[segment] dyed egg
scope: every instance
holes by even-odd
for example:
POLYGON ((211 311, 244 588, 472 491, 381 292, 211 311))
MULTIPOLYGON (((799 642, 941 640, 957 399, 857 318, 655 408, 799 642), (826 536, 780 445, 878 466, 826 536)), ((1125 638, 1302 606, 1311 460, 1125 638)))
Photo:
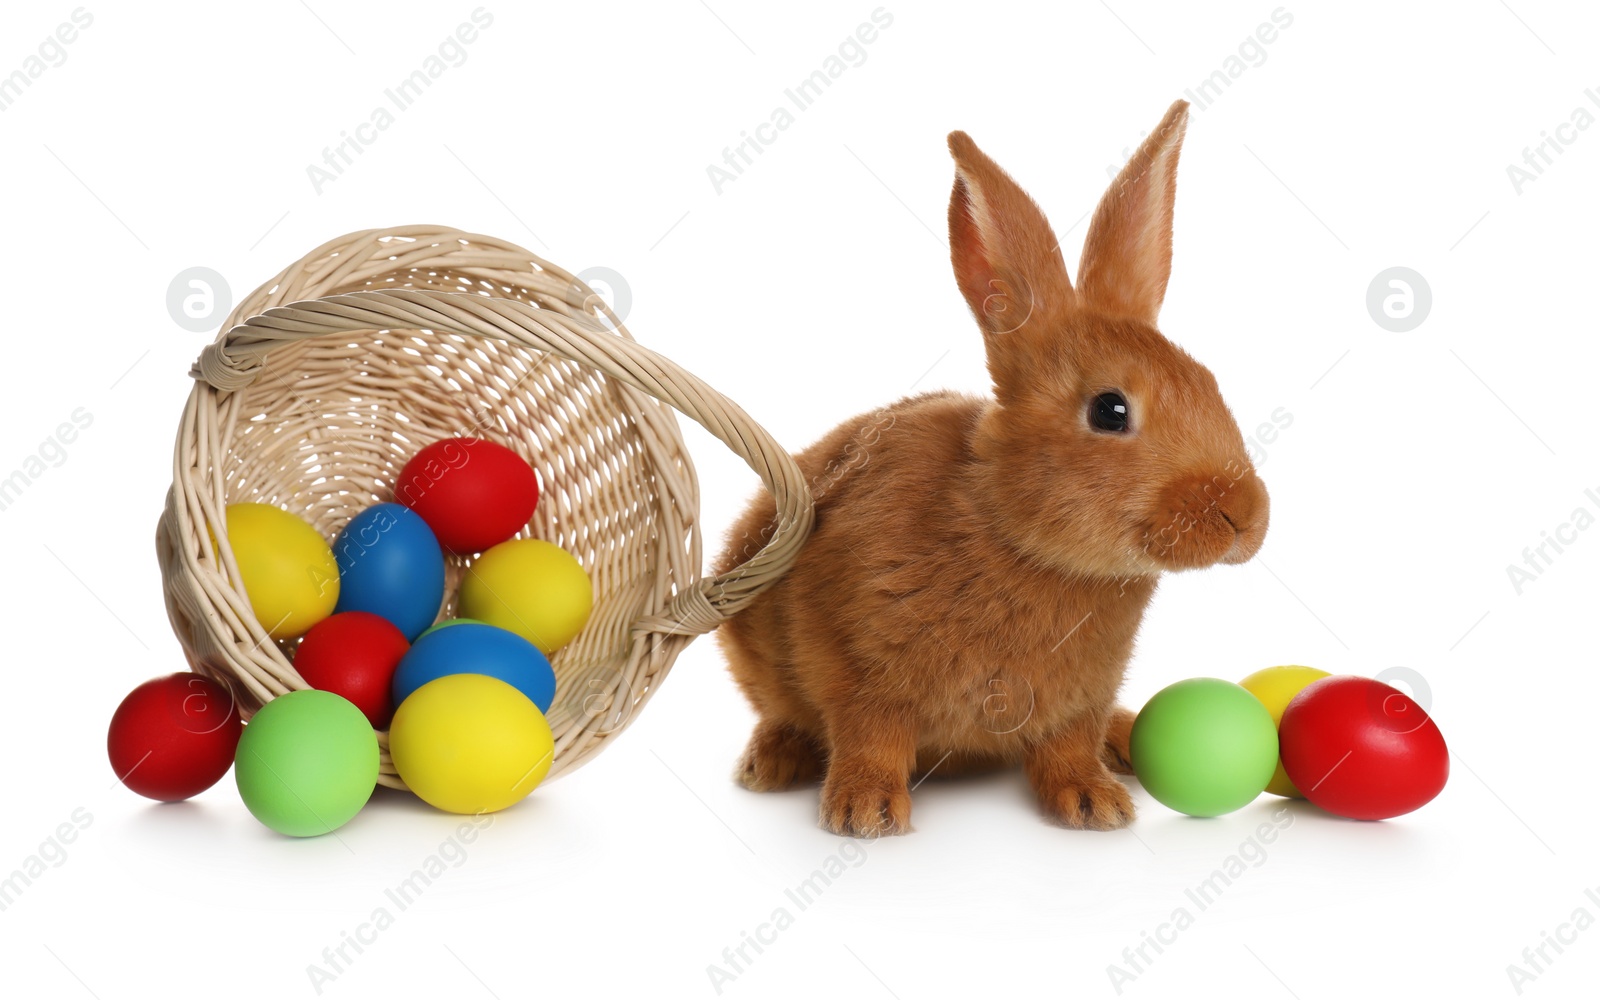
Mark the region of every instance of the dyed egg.
POLYGON ((515 687, 542 712, 547 712, 553 700, 556 683, 554 672, 545 655, 534 645, 515 633, 483 623, 461 622, 453 627, 432 630, 422 635, 401 660, 393 678, 393 702, 398 705, 424 684, 451 674, 472 673, 495 677, 515 687))
POLYGON ((421 515, 445 549, 462 554, 481 552, 510 538, 528 524, 540 495, 536 475, 527 461, 506 446, 476 438, 448 438, 425 447, 404 466, 394 487, 395 499, 421 515))
POLYGON ((1426 711, 1404 693, 1379 681, 1353 676, 1336 676, 1311 683, 1288 704, 1281 721, 1282 761, 1287 775, 1312 803, 1337 815, 1360 820, 1381 820, 1411 812, 1432 800, 1445 786, 1449 773, 1449 754, 1441 732, 1426 711))
POLYGON ((298 644, 293 661, 296 671, 313 688, 332 692, 352 702, 366 716, 373 729, 386 729, 393 712, 392 684, 397 666, 410 647, 401 631, 388 620, 378 615, 362 611, 346 611, 331 616, 311 628, 298 644))
POLYGON ((462 624, 486 624, 470 618, 457 617, 443 620, 435 623, 418 636, 418 640, 441 629, 462 624))
POLYGON ((593 607, 593 589, 586 573, 575 557, 553 544, 539 539, 518 539, 498 544, 477 558, 462 579, 459 602, 462 615, 517 633, 549 656, 569 641, 582 629, 593 607))
POLYGON ((144 682, 129 693, 112 715, 106 744, 112 768, 124 785, 142 796, 162 801, 179 801, 195 795, 216 784, 232 764, 243 724, 228 688, 197 673, 182 672, 144 682))
POLYGON ((1241 686, 1220 679, 1197 678, 1176 682, 1154 695, 1135 719, 1130 738, 1130 752, 1135 773, 1146 790, 1165 806, 1192 816, 1207 817, 1232 812, 1254 800, 1265 788, 1278 762, 1277 728, 1265 706, 1241 686))
POLYGON ((397 773, 420 798, 439 809, 453 813, 474 814, 499 811, 523 799, 543 780, 553 762, 554 739, 544 716, 533 703, 505 681, 479 674, 452 674, 424 684, 402 702, 396 712, 390 729, 390 752, 397 773))
POLYGON ((332 613, 341 595, 339 568, 325 539, 306 521, 277 507, 264 504, 244 503, 230 505, 225 509, 226 530, 254 616, 274 639, 295 638, 332 613))
POLYGON ((371 506, 354 517, 340 533, 333 547, 341 579, 337 612, 363 611, 385 617, 410 641, 428 627, 438 615, 443 599, 445 575, 444 555, 430 529, 417 514, 400 504, 386 503, 371 506))
POLYGON ((282 834, 299 837, 316 836, 336 830, 355 816, 368 801, 376 785, 379 768, 379 748, 375 732, 360 709, 346 699, 327 691, 301 690, 279 696, 260 708, 246 727, 238 745, 234 773, 240 794, 250 812, 263 824, 282 834))
MULTIPOLYGON (((1296 665, 1285 665, 1266 668, 1250 675, 1241 681, 1240 685, 1257 697, 1268 710, 1275 724, 1279 724, 1289 702, 1304 688, 1315 681, 1330 676, 1327 672, 1311 667, 1296 665)), ((1265 790, 1269 793, 1286 797, 1304 798, 1289 779, 1280 761, 1265 790)))

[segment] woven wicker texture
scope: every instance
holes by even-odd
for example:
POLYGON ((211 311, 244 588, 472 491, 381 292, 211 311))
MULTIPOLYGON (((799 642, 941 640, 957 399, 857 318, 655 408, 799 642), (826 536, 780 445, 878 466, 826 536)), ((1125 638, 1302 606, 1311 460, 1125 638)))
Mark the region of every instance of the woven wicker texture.
MULTIPOLYGON (((192 369, 195 385, 184 409, 174 452, 174 478, 156 534, 167 612, 192 668, 229 683, 246 717, 270 698, 307 686, 292 667, 294 641, 273 641, 250 612, 222 515, 228 503, 259 502, 284 506, 331 539, 350 518, 373 503, 389 501, 399 469, 418 449, 445 436, 476 436, 507 445, 529 460, 539 473, 542 497, 525 534, 556 542, 580 560, 595 586, 595 610, 581 634, 552 658, 559 684, 548 718, 556 739, 551 779, 587 761, 624 729, 661 683, 682 647, 731 615, 789 568, 812 525, 811 495, 792 458, 736 405, 672 362, 638 345, 601 298, 571 274, 511 243, 434 226, 355 232, 316 249, 241 301, 192 369), (748 463, 777 498, 778 526, 763 550, 721 577, 702 578, 697 482, 672 410, 698 421, 748 463), (221 561, 213 556, 207 533, 216 537, 221 561)), ((442 618, 454 614, 457 582, 471 558, 451 556, 442 618)), ((402 789, 381 734, 381 783, 402 789)))

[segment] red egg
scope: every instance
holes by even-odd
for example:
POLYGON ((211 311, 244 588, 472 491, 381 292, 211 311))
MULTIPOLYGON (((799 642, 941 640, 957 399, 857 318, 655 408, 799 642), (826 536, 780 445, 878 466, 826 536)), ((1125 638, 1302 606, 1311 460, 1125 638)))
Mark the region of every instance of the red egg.
POLYGON ((387 729, 394 710, 391 692, 392 678, 401 659, 409 649, 409 643, 400 629, 382 616, 362 611, 348 611, 332 615, 313 626, 301 640, 294 657, 295 669, 311 687, 337 694, 356 705, 375 729, 387 729))
POLYGON ((123 700, 111 718, 107 743, 111 766, 124 785, 140 795, 163 801, 181 801, 206 790, 226 774, 233 761, 242 730, 242 718, 227 687, 197 673, 181 672, 142 683, 123 700))
POLYGON ((1426 712, 1406 694, 1386 684, 1362 677, 1340 676, 1318 680, 1308 686, 1287 705, 1280 726, 1280 755, 1286 774, 1311 802, 1330 812, 1353 819, 1380 820, 1408 813, 1431 801, 1445 786, 1449 771, 1449 754, 1441 732, 1426 712))
POLYGON ((404 466, 394 488, 395 499, 415 511, 428 524, 442 546, 458 555, 483 551, 511 538, 528 523, 539 497, 537 477, 528 462, 506 446, 475 438, 447 438, 425 447, 404 466))

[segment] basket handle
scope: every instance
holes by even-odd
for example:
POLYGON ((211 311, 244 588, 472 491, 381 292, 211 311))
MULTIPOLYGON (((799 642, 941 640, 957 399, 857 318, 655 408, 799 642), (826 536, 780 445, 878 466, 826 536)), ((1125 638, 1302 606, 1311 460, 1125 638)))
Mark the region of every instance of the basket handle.
POLYGON ((605 328, 586 314, 575 317, 510 298, 418 289, 383 289, 331 295, 272 308, 237 325, 203 350, 190 375, 226 393, 248 386, 264 368, 268 353, 284 344, 333 333, 380 329, 424 329, 505 340, 588 366, 679 410, 726 444, 756 472, 776 500, 776 527, 764 547, 740 564, 681 591, 661 614, 636 621, 634 631, 693 637, 712 631, 790 569, 814 524, 814 505, 808 483, 792 456, 739 406, 673 361, 605 328))

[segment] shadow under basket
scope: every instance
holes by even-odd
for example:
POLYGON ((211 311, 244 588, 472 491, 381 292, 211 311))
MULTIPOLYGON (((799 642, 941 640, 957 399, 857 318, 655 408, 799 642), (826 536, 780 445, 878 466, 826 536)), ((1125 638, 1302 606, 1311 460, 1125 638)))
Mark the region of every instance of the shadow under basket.
MULTIPOLYGON (((518 534, 559 544, 582 563, 596 592, 593 612, 580 634, 552 657, 558 689, 547 717, 556 741, 550 779, 586 763, 624 729, 661 684, 683 647, 733 614, 790 568, 812 525, 812 498, 794 459, 738 406, 669 360, 639 345, 602 299, 571 274, 512 243, 440 227, 416 226, 354 233, 319 247, 242 300, 195 363, 174 451, 173 480, 155 538, 169 618, 192 669, 227 684, 246 719, 270 698, 308 687, 293 668, 295 640, 273 640, 252 612, 225 529, 225 506, 249 502, 277 505, 307 520, 329 541, 360 510, 391 500, 398 471, 420 448, 445 437, 473 436, 509 446, 537 469, 542 493, 532 521, 518 534), (761 551, 719 577, 703 577, 697 480, 673 411, 696 420, 748 463, 776 498, 776 528, 761 551)), ((439 618, 454 616, 458 582, 473 557, 447 556, 446 596, 439 618)), ((380 731, 380 783, 403 790, 380 731)))

